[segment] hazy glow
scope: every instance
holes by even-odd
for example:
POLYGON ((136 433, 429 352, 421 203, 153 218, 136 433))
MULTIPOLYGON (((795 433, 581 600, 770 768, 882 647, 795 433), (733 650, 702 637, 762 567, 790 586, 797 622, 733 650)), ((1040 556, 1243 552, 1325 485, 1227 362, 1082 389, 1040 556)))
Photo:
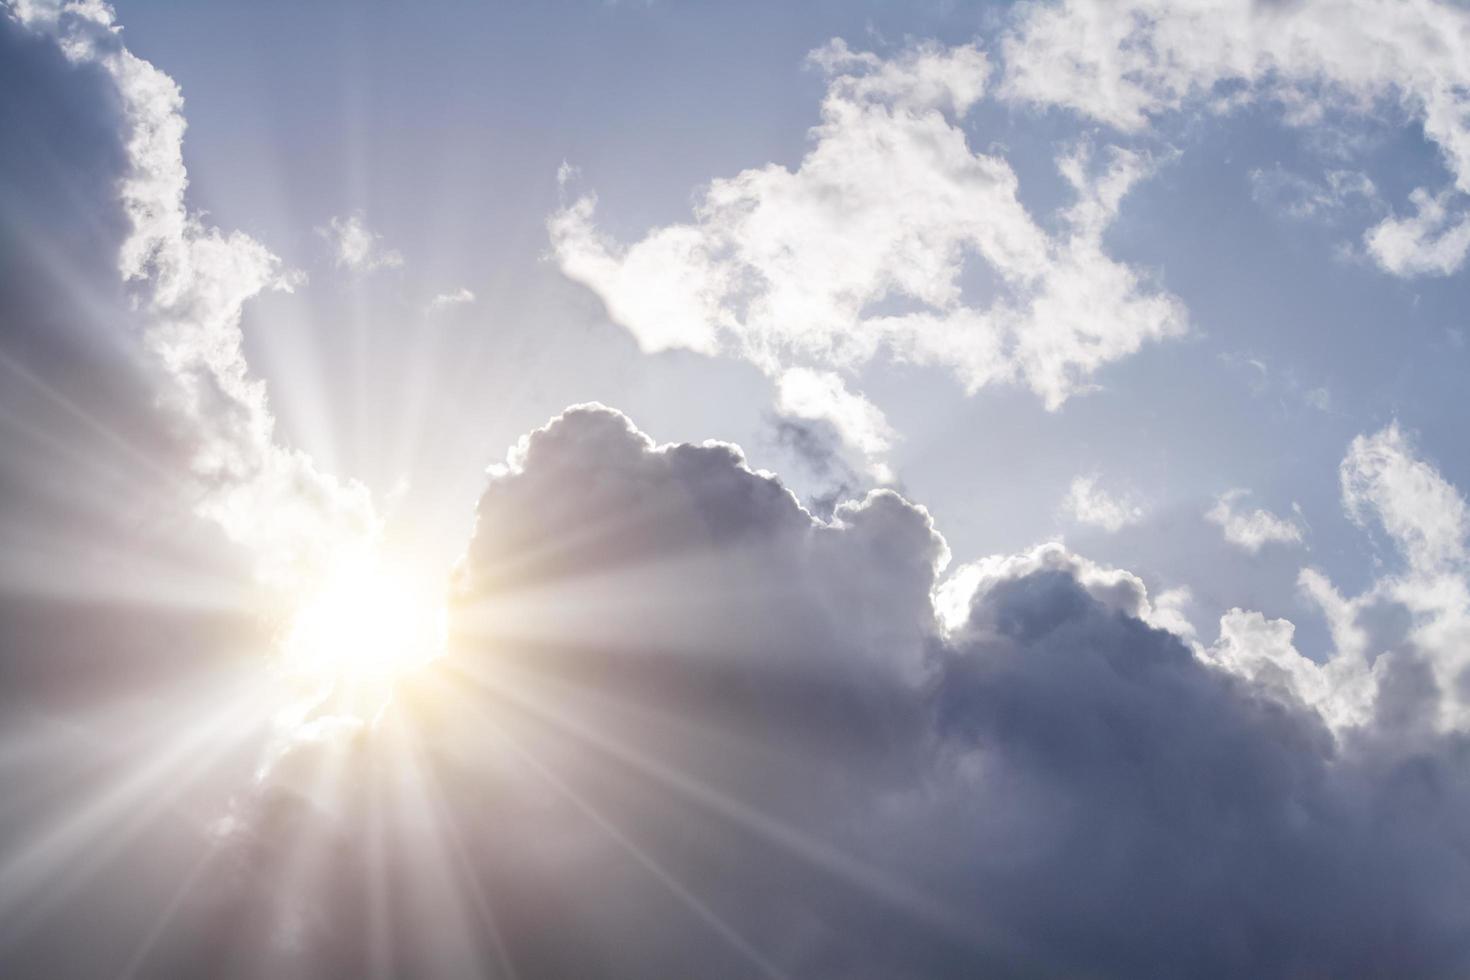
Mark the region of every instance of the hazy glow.
POLYGON ((439 656, 445 648, 447 611, 442 586, 433 575, 405 564, 397 564, 376 549, 352 552, 335 562, 318 587, 297 609, 282 643, 282 664, 289 679, 310 691, 311 714, 373 720, 390 701, 395 682, 439 656))

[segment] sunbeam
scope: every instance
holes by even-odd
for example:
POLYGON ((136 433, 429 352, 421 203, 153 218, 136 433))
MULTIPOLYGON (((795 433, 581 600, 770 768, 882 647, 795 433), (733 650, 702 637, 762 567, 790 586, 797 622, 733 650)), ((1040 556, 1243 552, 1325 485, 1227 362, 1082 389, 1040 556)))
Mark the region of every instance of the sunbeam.
POLYGON ((1470 332, 1470 9, 1454 0, 984 0, 978 4, 385 4, 0 0, 0 978, 495 980, 1125 978, 1456 977, 1470 973, 1470 480, 1470 332))

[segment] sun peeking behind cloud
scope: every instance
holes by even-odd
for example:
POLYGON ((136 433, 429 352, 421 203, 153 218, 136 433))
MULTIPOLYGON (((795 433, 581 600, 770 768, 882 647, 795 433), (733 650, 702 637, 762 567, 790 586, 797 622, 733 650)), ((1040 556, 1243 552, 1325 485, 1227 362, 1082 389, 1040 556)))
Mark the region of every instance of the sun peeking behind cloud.
POLYGON ((446 583, 429 572, 396 564, 379 550, 365 550, 342 555, 302 601, 292 617, 281 645, 281 667, 291 682, 304 685, 303 698, 288 708, 299 716, 290 720, 297 725, 320 717, 345 718, 365 723, 374 722, 391 701, 397 682, 443 654, 447 635, 446 583))
MULTIPOLYGON (((288 681, 280 736, 223 819, 200 818, 190 792, 232 716, 207 702, 203 726, 169 727, 166 751, 136 759, 131 735, 97 756, 122 773, 94 797, 66 792, 60 820, 23 819, 23 846, 0 850, 0 908, 5 944, 78 893, 127 907, 154 875, 89 887, 129 853, 140 824, 160 822, 185 873, 108 975, 573 976, 817 977, 1462 975, 1469 960, 1470 508, 1397 422, 1351 439, 1337 471, 1342 512, 1384 551, 1354 595, 1317 567, 1300 567, 1298 591, 1328 626, 1320 651, 1299 647, 1294 623, 1238 606, 1200 630, 1184 615, 1192 596, 1049 543, 958 564, 927 509, 886 488, 813 512, 732 443, 658 443, 615 409, 579 404, 525 435, 483 481, 456 581, 452 637, 442 570, 390 549, 372 495, 280 441, 265 387, 244 358, 241 305, 300 279, 253 238, 216 229, 186 207, 180 95, 169 77, 130 53, 104 4, 23 2, 14 16, 113 87, 127 175, 116 187, 129 230, 109 275, 130 283, 161 407, 185 443, 194 512, 237 546, 281 624, 272 664, 288 681)), ((1056 159, 1070 202, 1044 217, 1023 206, 1009 162, 972 151, 960 121, 991 84, 991 58, 972 45, 913 44, 887 59, 833 42, 812 55, 828 80, 821 124, 797 169, 758 167, 707 185, 691 218, 623 245, 598 228, 590 195, 552 216, 556 256, 648 350, 679 348, 743 357, 770 377, 780 412, 837 429, 877 476, 899 435, 858 387, 863 369, 883 357, 940 367, 967 389, 1014 383, 1055 409, 1097 383, 1098 370, 1187 326, 1179 300, 1102 248, 1126 192, 1156 164, 1148 153, 1073 141, 1056 159)), ((1134 130, 1234 79, 1300 113, 1308 90, 1356 100, 1402 99, 1455 160, 1464 93, 1452 43, 1462 12, 1432 4, 1208 5, 1221 27, 1207 32, 1179 5, 1078 3, 1020 6, 1001 91, 1134 130), (1368 16, 1388 43, 1363 44, 1344 27, 1368 16)), ((1422 198, 1407 243, 1369 237, 1381 261, 1396 248, 1426 269, 1460 262, 1461 191, 1422 198)), ((1232 490, 1208 513, 1230 543, 1254 552, 1305 540, 1306 516, 1247 509, 1232 490)), ((1141 505, 1081 476, 1065 503, 1073 518, 1111 531, 1141 520, 1141 505)), ((134 727, 164 699, 154 688, 110 719, 37 713, 68 747, 134 727)), ((402 262, 356 215, 328 225, 340 265, 363 272, 402 262)), ((110 942, 114 923, 80 915, 55 930, 65 946, 110 942)), ((6 719, 5 771, 34 748, 6 719)), ((44 794, 69 775, 41 754, 44 794)))
MULTIPOLYGON (((402 630, 433 625, 435 600, 418 585, 389 588, 387 583, 406 581, 380 567, 378 553, 384 525, 365 486, 322 472, 309 455, 279 443, 265 385, 251 373, 242 349, 241 318, 243 303, 266 289, 290 290, 299 280, 262 244, 239 232, 226 233, 207 225, 184 204, 187 180, 182 151, 184 125, 180 92, 171 78, 125 48, 109 8, 102 4, 72 5, 28 4, 18 10, 27 27, 53 36, 72 63, 98 66, 115 85, 122 109, 130 173, 118 190, 131 227, 118 256, 118 274, 133 285, 145 322, 144 345, 161 372, 160 401, 190 448, 197 514, 215 524, 250 556, 259 585, 270 595, 266 602, 290 627, 285 655, 291 675, 337 676, 352 685, 366 678, 383 679, 442 643, 442 630, 426 629, 421 642, 407 643, 402 630)), ((342 264, 361 271, 402 262, 355 216, 331 221, 325 230, 342 264)), ((289 703, 287 714, 306 715, 321 708, 321 699, 341 685, 314 688, 307 701, 289 703)))

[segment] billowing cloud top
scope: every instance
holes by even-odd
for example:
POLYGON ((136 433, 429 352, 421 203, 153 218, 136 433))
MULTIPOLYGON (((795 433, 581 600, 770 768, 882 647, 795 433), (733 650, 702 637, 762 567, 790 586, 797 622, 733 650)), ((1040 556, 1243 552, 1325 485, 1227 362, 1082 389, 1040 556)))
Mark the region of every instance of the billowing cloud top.
MULTIPOLYGON (((438 679, 417 697, 420 747, 495 918, 497 952, 484 935, 447 935, 532 976, 634 974, 915 977, 1096 975, 1293 976, 1304 970, 1379 976, 1441 974, 1470 955, 1455 897, 1466 877, 1462 735, 1403 728, 1404 699, 1430 697, 1412 678, 1437 655, 1427 645, 1398 647, 1368 714, 1345 726, 1319 697, 1334 680, 1292 674, 1290 631, 1246 612, 1226 617, 1218 644, 1205 649, 1163 627, 1169 618, 1135 576, 1088 562, 1057 545, 964 566, 942 580, 948 550, 923 510, 884 490, 817 520, 774 478, 751 471, 733 446, 656 445, 613 410, 582 405, 527 436, 489 481, 463 568, 459 638, 438 679), (526 887, 563 901, 552 931, 523 897, 526 887)), ((345 897, 369 817, 349 810, 338 822, 343 849, 307 900, 334 911, 273 956, 342 971, 359 962, 372 919, 345 897)), ((277 894, 288 868, 275 830, 243 841, 256 870, 226 906, 229 924, 277 894)), ((311 790, 291 784, 266 800, 288 825, 327 819, 281 808, 311 790)), ((446 950, 410 935, 399 954, 426 971, 446 950)))

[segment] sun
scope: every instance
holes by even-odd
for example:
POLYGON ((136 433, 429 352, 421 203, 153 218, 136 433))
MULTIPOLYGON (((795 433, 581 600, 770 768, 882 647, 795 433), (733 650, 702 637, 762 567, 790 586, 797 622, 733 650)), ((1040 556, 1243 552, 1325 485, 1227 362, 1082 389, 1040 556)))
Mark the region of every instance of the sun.
POLYGON ((411 567, 394 564, 376 550, 347 555, 332 564, 318 586, 307 594, 290 620, 281 645, 281 664, 289 680, 305 693, 311 717, 329 716, 371 722, 390 703, 395 683, 443 654, 447 632, 447 605, 442 581, 411 567))

